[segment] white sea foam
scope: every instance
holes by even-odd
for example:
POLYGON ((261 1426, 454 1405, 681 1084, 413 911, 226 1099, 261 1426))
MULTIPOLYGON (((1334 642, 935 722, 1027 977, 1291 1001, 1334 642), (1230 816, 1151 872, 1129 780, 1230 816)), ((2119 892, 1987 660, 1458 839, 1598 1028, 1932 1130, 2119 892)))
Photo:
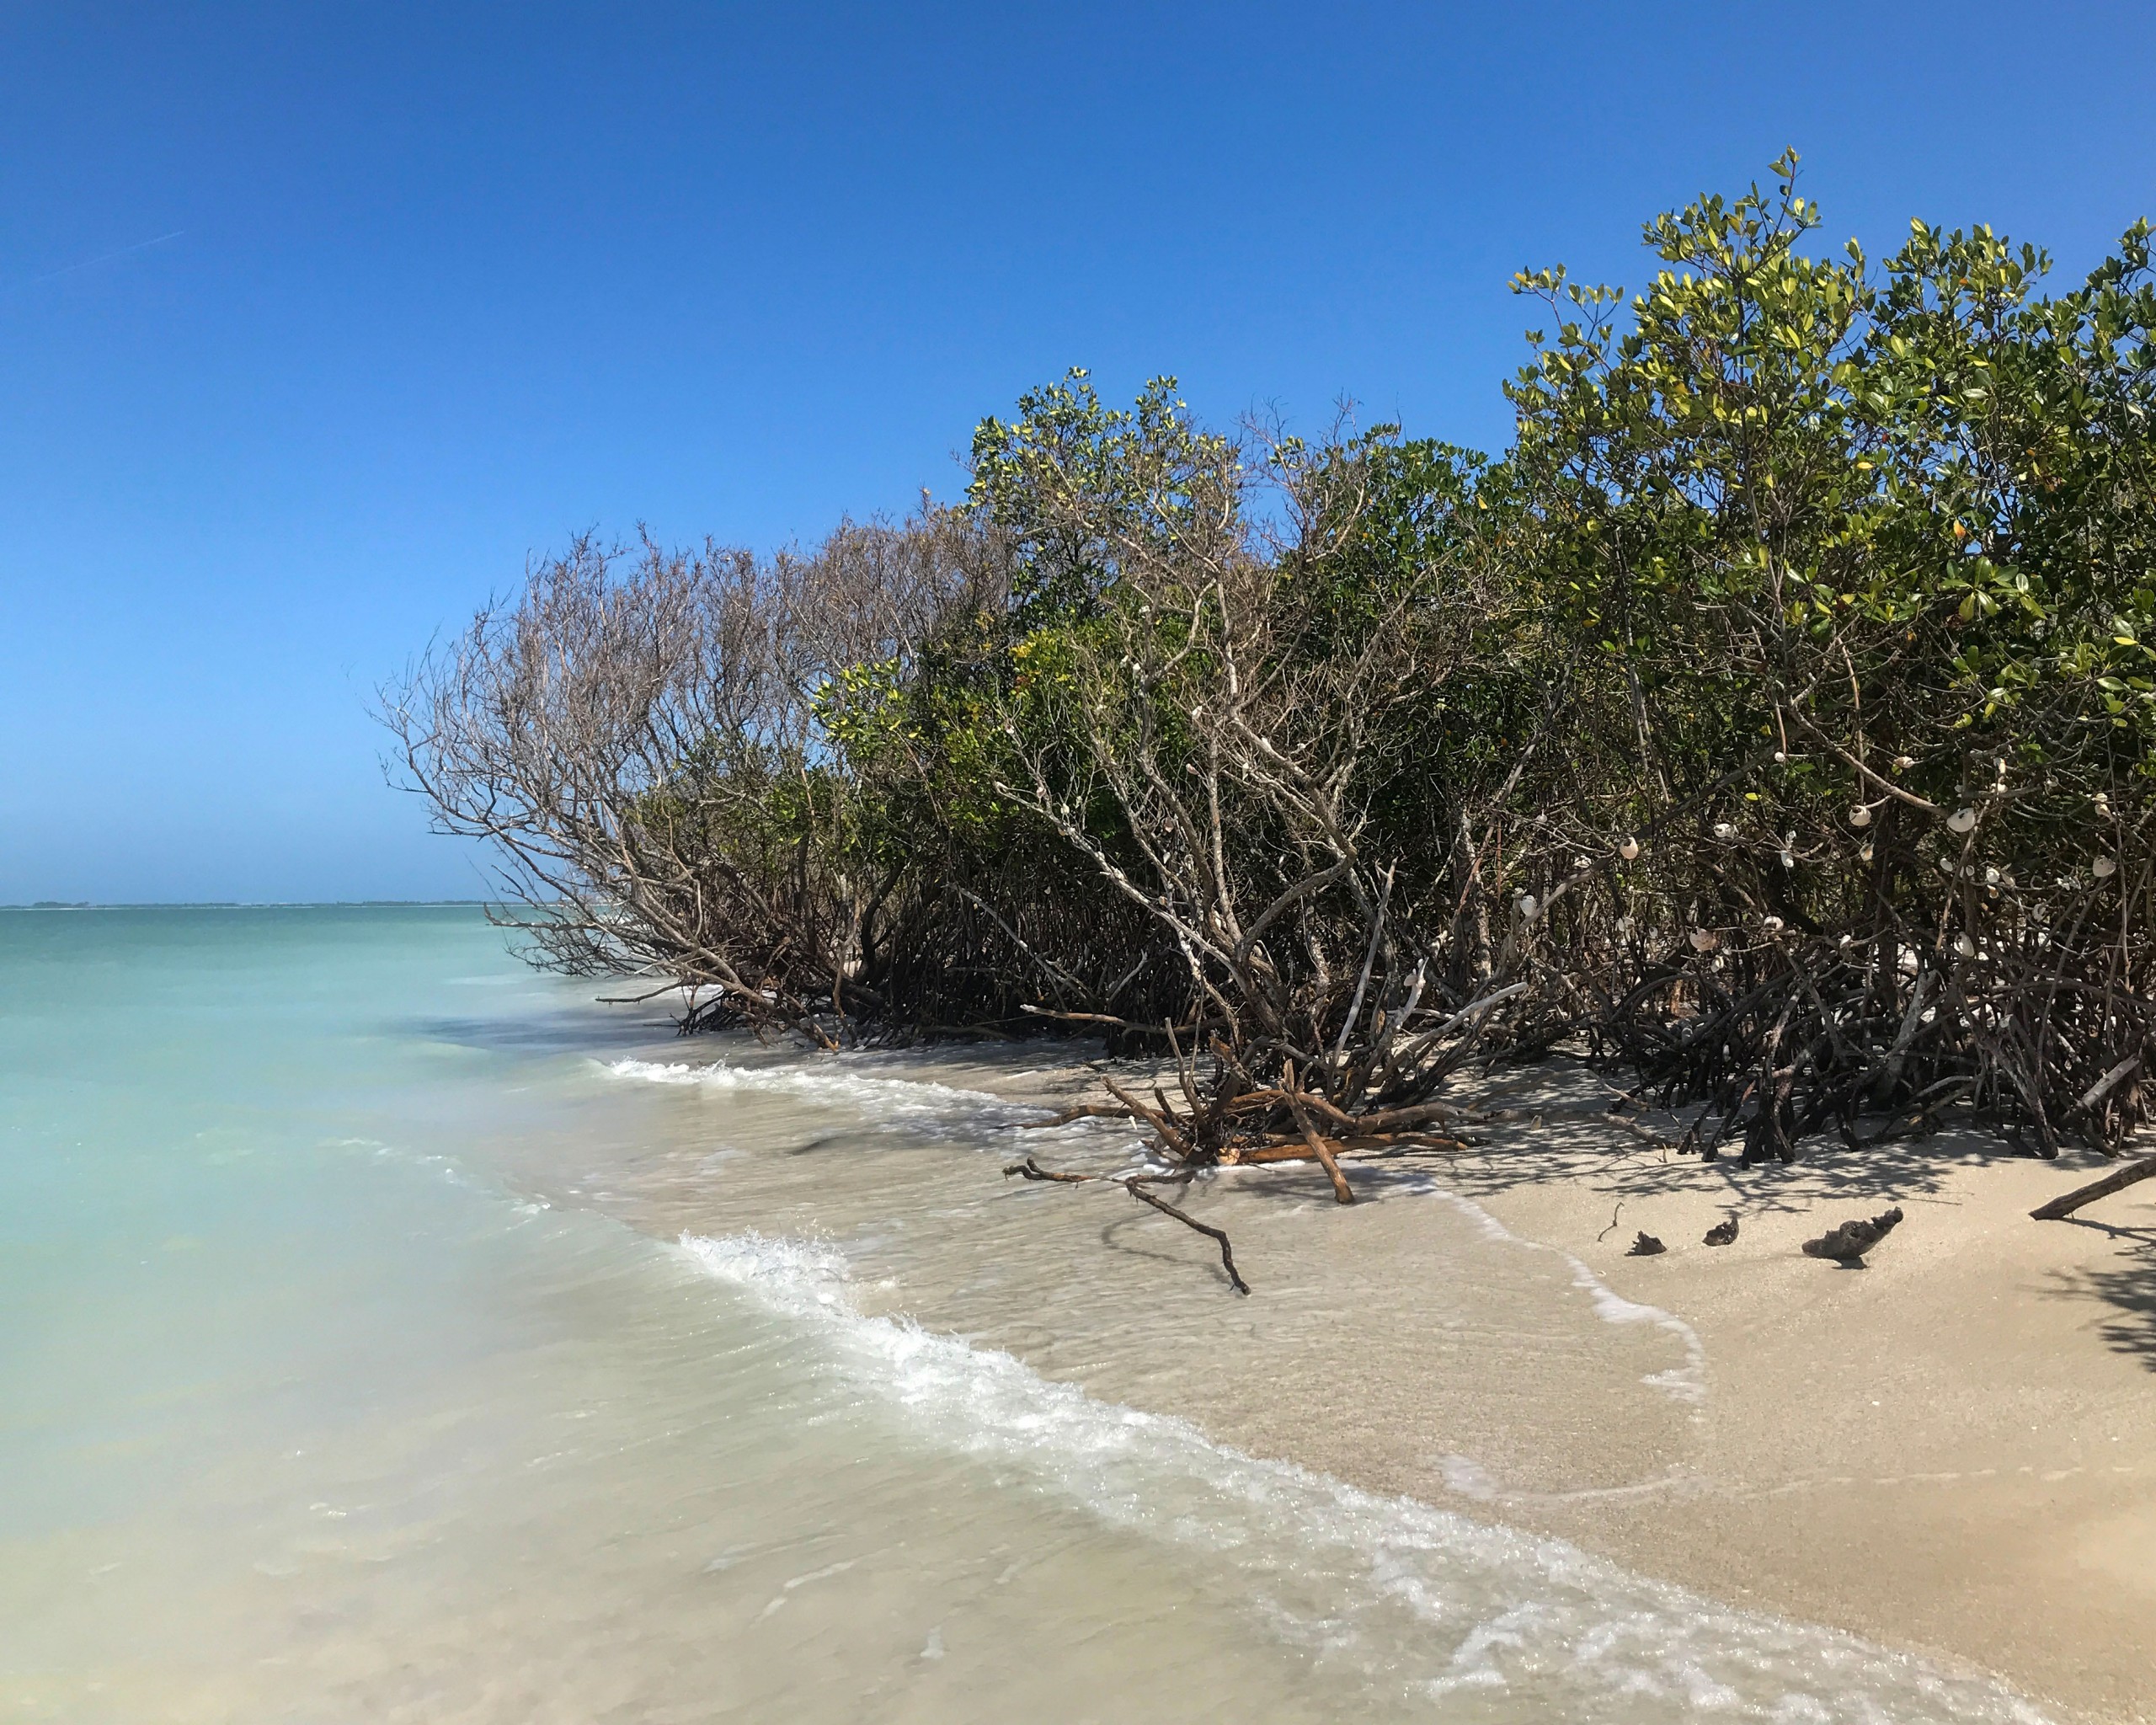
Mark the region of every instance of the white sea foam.
POLYGON ((889 1124, 929 1120, 960 1120, 988 1126, 1012 1125, 1042 1117, 1049 1110, 1017 1103, 986 1092, 958 1088, 931 1081, 881 1076, 797 1065, 739 1066, 720 1062, 703 1065, 623 1059, 607 1063, 606 1070, 616 1076, 668 1085, 760 1092, 856 1108, 877 1124, 889 1124))
POLYGON ((1467 1215, 1486 1236, 1529 1249, 1552 1252, 1567 1265, 1573 1285, 1588 1295, 1593 1313, 1605 1322, 1620 1325, 1651 1324, 1679 1340, 1686 1352, 1685 1365, 1646 1376, 1641 1381, 1680 1401, 1696 1406, 1705 1402, 1707 1390, 1705 1352, 1694 1327, 1667 1310, 1630 1300, 1617 1293, 1581 1259, 1560 1247, 1518 1236, 1472 1199, 1433 1184, 1428 1190, 1467 1215))
POLYGON ((1039 1153, 1079 1147, 1097 1156, 1107 1140, 1134 1166, 1148 1162, 1146 1149, 1127 1123, 1115 1119, 1090 1118, 1043 1128, 1055 1109, 921 1078, 879 1075, 816 1063, 744 1066, 722 1063, 657 1062, 631 1058, 607 1062, 603 1069, 614 1077, 719 1092, 757 1093, 850 1111, 872 1130, 958 1139, 976 1148, 1007 1149, 1017 1136, 1023 1136, 1026 1149, 1039 1153))
MULTIPOLYGON (((789 1065, 750 1067, 622 1059, 605 1069, 616 1076, 664 1084, 760 1092, 851 1108, 879 1127, 915 1129, 935 1124, 1002 1130, 1040 1119, 1050 1110, 931 1081, 789 1065)), ((1620 1295, 1580 1258, 1556 1247, 1516 1235, 1473 1200, 1430 1183, 1417 1181, 1422 1190, 1454 1206, 1488 1236, 1525 1249, 1553 1252, 1568 1267, 1573 1285, 1587 1295, 1596 1316, 1613 1325, 1653 1325, 1677 1340, 1684 1350, 1684 1363, 1642 1379, 1649 1386, 1695 1408, 1704 1404, 1708 1390, 1705 1348, 1695 1330, 1674 1313, 1620 1295)), ((1099 1122, 1083 1122, 1077 1130, 1097 1130, 1099 1122)))
POLYGON ((1624 1571, 1560 1541, 1479 1524, 1412 1500, 1378 1496, 1289 1464, 1253 1458, 1213 1442, 1189 1423, 1114 1406, 1042 1377, 1012 1356, 930 1333, 904 1320, 862 1316, 848 1295, 846 1258, 830 1246, 746 1235, 681 1240, 692 1262, 809 1333, 829 1367, 905 1414, 910 1428, 931 1443, 985 1459, 1123 1529, 1219 1557, 1235 1566, 1253 1607, 1323 1660, 1351 1660, 1370 1682, 1406 1685, 1453 1711, 1477 1692, 1532 1705, 1534 1717, 1643 1720, 1694 1717, 1828 1722, 2039 1722, 2043 1717, 1992 1681, 1945 1674, 1838 1632, 1737 1611, 1624 1571))

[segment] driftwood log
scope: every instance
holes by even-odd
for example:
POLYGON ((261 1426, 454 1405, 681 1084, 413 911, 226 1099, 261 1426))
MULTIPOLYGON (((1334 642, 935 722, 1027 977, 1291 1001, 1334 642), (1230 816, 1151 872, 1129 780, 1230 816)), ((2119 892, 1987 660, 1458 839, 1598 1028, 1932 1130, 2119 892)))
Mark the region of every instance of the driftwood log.
POLYGON ((2156 1175, 2156 1156, 2150 1156, 2118 1169, 2108 1176, 2059 1196, 2031 1212, 2033 1220, 2063 1220, 2089 1204, 2116 1193, 2156 1175))

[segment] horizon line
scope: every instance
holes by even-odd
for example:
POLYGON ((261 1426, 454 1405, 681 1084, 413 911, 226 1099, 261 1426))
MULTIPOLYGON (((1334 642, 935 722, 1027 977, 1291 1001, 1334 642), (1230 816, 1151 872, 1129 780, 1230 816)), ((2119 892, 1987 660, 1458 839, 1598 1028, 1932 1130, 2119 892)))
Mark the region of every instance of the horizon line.
POLYGON ((492 901, 482 899, 430 898, 418 900, 392 899, 271 900, 165 900, 74 901, 48 900, 0 903, 0 911, 68 910, 217 909, 221 910, 260 909, 484 907, 492 901))

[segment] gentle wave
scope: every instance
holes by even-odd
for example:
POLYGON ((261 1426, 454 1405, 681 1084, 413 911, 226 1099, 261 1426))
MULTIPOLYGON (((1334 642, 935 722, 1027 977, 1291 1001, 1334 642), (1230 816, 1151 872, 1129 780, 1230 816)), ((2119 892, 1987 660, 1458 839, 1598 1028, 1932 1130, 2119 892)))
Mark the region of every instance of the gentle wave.
POLYGON ((1617 1293, 1581 1259, 1562 1248, 1518 1236, 1473 1200, 1432 1183, 1427 1189, 1430 1194, 1449 1203, 1475 1223, 1486 1236, 1527 1249, 1552 1252, 1567 1264, 1574 1287, 1588 1295, 1596 1316, 1606 1322, 1620 1325, 1650 1324, 1679 1339, 1686 1352, 1686 1365, 1649 1375, 1641 1381, 1678 1400, 1697 1407, 1705 1402, 1707 1391, 1705 1347, 1694 1327, 1665 1309, 1632 1300, 1617 1293))
MULTIPOLYGON (((936 1122, 1004 1130, 1038 1121, 1052 1111, 980 1092, 957 1088, 931 1081, 816 1070, 793 1065, 744 1068, 718 1063, 701 1065, 625 1059, 609 1063, 606 1069, 614 1076, 664 1084, 760 1091, 856 1108, 874 1124, 889 1128, 936 1122)), ((1673 1312, 1620 1295, 1583 1261, 1562 1249, 1517 1236, 1472 1199, 1419 1179, 1414 1185, 1460 1210, 1486 1236, 1523 1248, 1554 1252, 1568 1266, 1574 1286, 1588 1295, 1596 1316, 1614 1325, 1649 1324, 1675 1338, 1685 1350, 1685 1364, 1643 1379, 1651 1386, 1697 1408, 1705 1402, 1707 1389, 1705 1354, 1697 1331, 1673 1312)), ((1077 1122, 1081 1135, 1104 1123, 1077 1122)), ((1143 1152, 1133 1138, 1134 1156, 1143 1152)))
POLYGON ((622 1059, 606 1063, 605 1070, 616 1076, 668 1085, 759 1092, 860 1108, 883 1123, 905 1119, 965 1118, 977 1124, 1013 1125, 1040 1118, 1050 1110, 1014 1103, 986 1092, 958 1088, 934 1081, 820 1071, 792 1065, 750 1068, 720 1063, 697 1065, 622 1059))
POLYGON ((1155 1166, 1143 1142, 1124 1120, 1093 1117, 1049 1126, 1057 1109, 925 1079, 883 1076, 795 1064, 742 1067, 721 1062, 701 1065, 625 1058, 603 1064, 611 1076, 663 1085, 759 1093, 851 1111, 874 1130, 953 1138, 977 1147, 1008 1148, 1022 1138, 1027 1149, 1043 1154, 1054 1150, 1081 1151, 1096 1156, 1107 1150, 1131 1168, 1155 1166))
POLYGON ((1696 1716, 1797 1722, 1966 1721, 2035 1725, 2044 1717, 1989 1680, 1952 1675, 1835 1632, 1739 1611, 1628 1573, 1561 1541, 1476 1523, 1413 1500, 1379 1496, 1289 1464, 1260 1460, 1214 1443, 1189 1423, 1108 1404, 1039 1375, 1014 1357, 856 1310, 843 1256, 827 1246, 750 1234, 681 1239, 693 1263, 815 1336, 830 1367, 905 1413, 912 1427, 941 1445, 1011 1467, 1113 1525, 1233 1558, 1262 1616, 1326 1661, 1352 1659, 1366 1681, 1438 1697, 1484 1692, 1551 1708, 1547 1717, 1643 1720, 1696 1716))

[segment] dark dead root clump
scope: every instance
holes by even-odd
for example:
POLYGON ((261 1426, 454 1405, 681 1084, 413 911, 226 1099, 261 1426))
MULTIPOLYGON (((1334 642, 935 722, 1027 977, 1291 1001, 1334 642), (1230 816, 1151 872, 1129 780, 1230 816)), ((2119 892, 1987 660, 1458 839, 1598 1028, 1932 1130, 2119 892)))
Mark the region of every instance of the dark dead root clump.
POLYGON ((1805 1242, 1801 1249, 1807 1256, 1858 1263, 1903 1220, 1903 1212, 1897 1205, 1869 1219, 1857 1218, 1841 1222, 1822 1236, 1805 1242))

